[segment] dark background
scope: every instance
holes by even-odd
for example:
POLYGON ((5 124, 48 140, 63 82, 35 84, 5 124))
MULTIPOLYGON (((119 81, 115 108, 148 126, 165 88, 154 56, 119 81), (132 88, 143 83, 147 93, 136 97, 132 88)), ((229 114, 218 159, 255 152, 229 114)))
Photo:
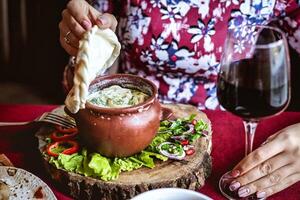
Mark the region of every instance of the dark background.
POLYGON ((291 67, 291 101, 288 110, 295 111, 300 111, 300 57, 298 53, 294 50, 290 48, 291 67))
POLYGON ((2 45, 0 49, 0 84, 8 83, 18 83, 23 86, 27 86, 37 95, 49 100, 49 103, 63 103, 64 95, 61 83, 63 70, 68 58, 68 56, 60 46, 59 41, 59 33, 58 24, 61 19, 61 13, 68 1, 69 0, 0 0, 0 15, 6 15, 8 20, 4 20, 6 24, 8 36, 4 32, 0 32, 0 45, 2 45), (2 13, 1 7, 6 7, 6 13, 2 13), (3 38, 7 43, 5 47, 3 38))
MULTIPOLYGON (((9 83, 15 83, 22 86, 26 86, 31 89, 24 91, 46 99, 41 103, 62 104, 65 96, 62 87, 61 81, 64 67, 68 61, 68 56, 59 44, 59 33, 58 24, 61 19, 61 13, 68 1, 69 0, 0 0, 0 86, 9 83), (6 32, 1 30, 5 25, 7 28, 6 32), (7 19, 3 20, 3 15, 7 15, 7 19), (6 12, 2 12, 4 7, 6 12)), ((300 59, 298 54, 293 50, 291 50, 292 82, 292 98, 289 110, 300 110, 300 59)), ((6 103, 22 102, 23 97, 17 93, 16 95, 5 99, 6 103), (19 97, 19 101, 12 101, 18 99, 19 97)), ((0 98, 7 94, 0 90, 0 98)), ((10 90, 9 84, 4 90, 10 90)), ((12 90, 16 87, 11 87, 12 90)))

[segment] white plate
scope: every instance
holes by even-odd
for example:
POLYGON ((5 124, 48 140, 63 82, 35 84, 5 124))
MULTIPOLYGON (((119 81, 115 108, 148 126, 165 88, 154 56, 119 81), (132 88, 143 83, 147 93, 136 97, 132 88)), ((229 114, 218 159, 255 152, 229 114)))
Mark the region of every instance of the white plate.
POLYGON ((24 200, 28 199, 30 200, 35 199, 39 199, 56 200, 55 196, 51 190, 41 179, 29 172, 25 170, 19 168, 4 166, 0 166, 0 181, 4 183, 9 187, 10 191, 10 195, 9 199, 12 200, 20 200, 20 199, 24 200), (42 197, 43 198, 38 198, 38 197, 42 197))
POLYGON ((198 192, 190 190, 177 188, 164 188, 160 189, 157 189, 148 191, 144 193, 138 195, 132 199, 130 200, 212 200, 212 199, 198 192))

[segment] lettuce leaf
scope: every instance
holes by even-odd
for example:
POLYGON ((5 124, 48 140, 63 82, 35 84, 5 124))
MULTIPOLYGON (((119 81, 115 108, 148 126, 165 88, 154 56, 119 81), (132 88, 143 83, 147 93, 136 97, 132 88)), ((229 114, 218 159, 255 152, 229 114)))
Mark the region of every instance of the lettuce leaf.
POLYGON ((71 155, 59 154, 58 159, 62 167, 67 170, 70 171, 74 172, 75 171, 82 165, 83 160, 83 156, 76 153, 71 155))
POLYGON ((114 164, 119 166, 122 171, 132 171, 132 170, 140 168, 142 165, 142 163, 140 162, 135 161, 137 160, 132 160, 130 156, 129 158, 115 158, 114 163, 114 164))
POLYGON ((69 155, 63 154, 59 154, 59 156, 57 158, 51 157, 49 161, 49 162, 53 164, 58 168, 62 168, 68 171, 74 172, 75 171, 82 165, 83 160, 83 156, 78 154, 79 153, 74 153, 76 154, 69 155))
POLYGON ((62 168, 57 158, 53 157, 52 156, 49 160, 49 163, 54 165, 57 169, 61 169, 62 168))
POLYGON ((92 170, 89 166, 90 159, 88 155, 88 153, 86 149, 83 149, 81 153, 82 153, 83 157, 84 157, 82 165, 77 171, 77 172, 86 176, 90 176, 93 177, 94 175, 93 168, 92 170))
POLYGON ((89 163, 88 162, 88 167, 93 170, 93 175, 98 177, 104 180, 111 180, 111 175, 110 175, 112 170, 110 164, 110 159, 104 157, 97 153, 92 153, 91 155, 91 159, 89 163))
POLYGON ((141 160, 142 161, 144 166, 151 168, 154 168, 155 166, 154 161, 152 157, 154 157, 163 161, 169 160, 168 159, 168 158, 160 154, 152 152, 146 151, 142 151, 141 154, 138 155, 139 160, 141 160))
POLYGON ((111 180, 116 180, 119 176, 120 172, 121 174, 121 169, 120 165, 113 163, 111 167, 111 171, 110 176, 111 180))
POLYGON ((170 132, 165 132, 163 133, 158 133, 147 148, 145 149, 149 152, 153 152, 157 153, 159 152, 157 148, 159 144, 160 144, 169 140, 172 135, 172 133, 170 132))
POLYGON ((90 153, 84 148, 80 153, 76 153, 71 155, 59 154, 58 158, 52 157, 50 158, 49 162, 54 165, 59 169, 63 169, 67 171, 74 172, 90 177, 99 178, 105 181, 116 180, 122 171, 131 171, 140 168, 144 166, 151 168, 155 167, 154 161, 154 157, 165 162, 168 158, 160 154, 152 152, 147 151, 143 151, 139 154, 130 157, 124 158, 118 158, 112 159, 102 156, 98 153, 90 153))

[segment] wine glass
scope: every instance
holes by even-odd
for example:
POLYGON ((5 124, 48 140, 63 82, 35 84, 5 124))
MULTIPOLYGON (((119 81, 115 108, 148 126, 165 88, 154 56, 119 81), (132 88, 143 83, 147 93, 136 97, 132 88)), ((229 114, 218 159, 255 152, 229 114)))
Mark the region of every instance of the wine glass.
MULTIPOLYGON (((269 26, 259 25, 245 25, 233 30, 229 30, 227 35, 221 60, 221 65, 217 83, 217 94, 220 104, 228 111, 242 118, 246 134, 245 141, 245 156, 252 152, 253 142, 255 132, 258 122, 262 119, 282 113, 289 104, 290 96, 290 69, 289 54, 286 39, 283 32, 277 28, 269 26)), ((236 193, 229 190, 229 185, 231 180, 228 172, 221 177, 219 184, 220 189, 223 195, 230 199, 240 199, 236 193)), ((251 199, 256 199, 253 195, 251 199)))

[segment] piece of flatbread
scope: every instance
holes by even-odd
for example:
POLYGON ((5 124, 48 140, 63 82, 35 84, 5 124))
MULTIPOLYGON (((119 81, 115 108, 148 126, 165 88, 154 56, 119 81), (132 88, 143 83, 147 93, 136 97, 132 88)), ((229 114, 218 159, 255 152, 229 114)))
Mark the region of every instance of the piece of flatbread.
POLYGON ((9 185, 4 182, 0 180, 0 200, 9 200, 10 192, 10 190, 9 185))
POLYGON ((85 105, 88 93, 88 88, 91 82, 99 75, 103 74, 114 62, 119 55, 121 47, 116 35, 112 30, 108 29, 101 29, 96 26, 94 26, 91 30, 85 33, 82 40, 80 42, 76 63, 72 89, 69 92, 65 101, 65 104, 69 110, 73 113, 77 113, 81 109, 85 108, 85 105))
POLYGON ((9 159, 10 158, 7 158, 5 154, 0 154, 0 166, 13 166, 13 165, 9 159))

